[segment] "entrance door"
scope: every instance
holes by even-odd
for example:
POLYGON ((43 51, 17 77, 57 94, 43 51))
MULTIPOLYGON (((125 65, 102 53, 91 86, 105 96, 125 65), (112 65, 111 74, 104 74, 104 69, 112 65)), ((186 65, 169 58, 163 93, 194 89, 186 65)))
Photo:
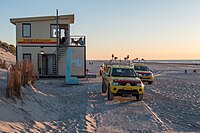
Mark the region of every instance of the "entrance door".
POLYGON ((42 75, 56 75, 56 55, 54 54, 39 54, 38 57, 38 66, 39 74, 42 75))

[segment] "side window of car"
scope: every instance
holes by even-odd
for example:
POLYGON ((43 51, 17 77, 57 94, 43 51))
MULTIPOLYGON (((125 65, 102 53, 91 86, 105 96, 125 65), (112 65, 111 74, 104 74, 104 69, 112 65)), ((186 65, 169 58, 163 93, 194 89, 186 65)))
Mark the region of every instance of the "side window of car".
POLYGON ((150 70, 147 66, 147 71, 151 71, 150 70))
POLYGON ((108 76, 110 76, 110 68, 108 68, 105 74, 108 76))

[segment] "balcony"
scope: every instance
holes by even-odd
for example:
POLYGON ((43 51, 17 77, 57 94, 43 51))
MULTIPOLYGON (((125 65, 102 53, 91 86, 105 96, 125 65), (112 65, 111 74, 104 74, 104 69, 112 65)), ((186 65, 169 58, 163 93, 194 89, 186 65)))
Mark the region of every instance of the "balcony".
POLYGON ((67 37, 64 37, 60 38, 59 42, 59 46, 61 47, 74 46, 85 46, 86 44, 86 36, 80 35, 78 36, 70 36, 70 39, 67 39, 67 37))

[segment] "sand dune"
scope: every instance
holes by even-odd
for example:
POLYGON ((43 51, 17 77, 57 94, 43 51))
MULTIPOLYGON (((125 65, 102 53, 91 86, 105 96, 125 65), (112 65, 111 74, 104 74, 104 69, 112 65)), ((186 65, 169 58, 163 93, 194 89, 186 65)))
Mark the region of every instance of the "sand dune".
POLYGON ((5 52, 7 51, 1 48, 0 49, 0 60, 4 61, 5 60, 7 64, 11 64, 16 62, 16 58, 15 55, 11 54, 13 53, 7 52, 5 52))

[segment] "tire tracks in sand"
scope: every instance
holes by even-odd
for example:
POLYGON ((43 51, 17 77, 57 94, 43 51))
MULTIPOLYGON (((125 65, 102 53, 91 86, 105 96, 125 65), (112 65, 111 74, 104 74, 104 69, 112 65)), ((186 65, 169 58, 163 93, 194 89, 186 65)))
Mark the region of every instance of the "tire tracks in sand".
POLYGON ((108 101, 107 98, 106 94, 102 94, 101 91, 101 86, 99 83, 95 83, 97 84, 91 85, 88 89, 88 96, 86 116, 86 131, 91 132, 124 132, 122 133, 131 132, 165 132, 169 131, 168 127, 147 104, 143 101, 138 101, 133 97, 115 97, 113 101, 108 101))
POLYGON ((161 123, 162 127, 167 131, 170 131, 166 123, 163 122, 158 116, 154 111, 153 113, 153 109, 147 105, 143 100, 142 102, 147 109, 147 111, 148 109, 150 113, 151 111, 151 113, 154 117, 154 119, 160 123, 161 123))

